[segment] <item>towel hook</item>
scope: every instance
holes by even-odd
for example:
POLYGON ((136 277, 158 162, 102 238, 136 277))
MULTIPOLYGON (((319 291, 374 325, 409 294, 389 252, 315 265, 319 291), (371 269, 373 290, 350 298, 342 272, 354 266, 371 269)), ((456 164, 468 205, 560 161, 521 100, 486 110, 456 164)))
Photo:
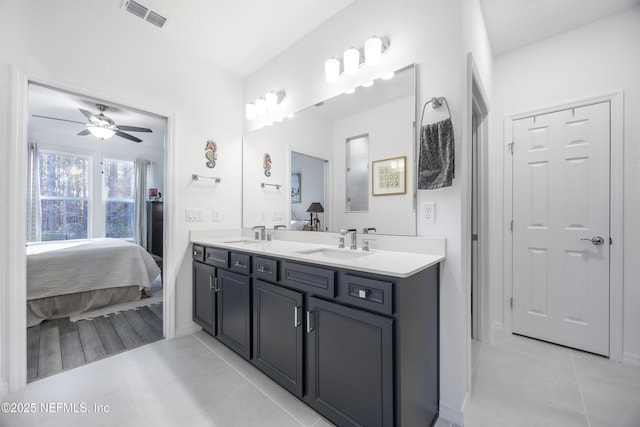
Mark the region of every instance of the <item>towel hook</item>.
POLYGON ((431 99, 426 102, 423 106, 420 123, 420 128, 422 128, 423 124, 423 120, 426 107, 429 103, 431 103, 433 108, 438 108, 442 106, 442 102, 444 101, 448 113, 449 119, 452 119, 451 113, 449 108, 447 99, 444 97, 432 97, 431 99))

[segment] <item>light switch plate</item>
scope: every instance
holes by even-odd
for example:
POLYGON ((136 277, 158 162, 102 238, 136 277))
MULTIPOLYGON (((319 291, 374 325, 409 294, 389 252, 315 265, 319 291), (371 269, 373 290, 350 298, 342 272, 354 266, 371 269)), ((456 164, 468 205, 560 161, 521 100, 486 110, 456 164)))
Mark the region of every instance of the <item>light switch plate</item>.
POLYGON ((185 220, 189 222, 202 221, 203 221, 203 211, 204 210, 200 209, 187 208, 185 211, 185 220))

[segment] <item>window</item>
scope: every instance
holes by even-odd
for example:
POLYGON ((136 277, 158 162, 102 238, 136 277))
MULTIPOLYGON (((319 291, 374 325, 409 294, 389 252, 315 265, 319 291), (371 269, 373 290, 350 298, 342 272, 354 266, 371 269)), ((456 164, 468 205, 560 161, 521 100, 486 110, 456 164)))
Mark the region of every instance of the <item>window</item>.
POLYGON ((104 165, 104 193, 105 219, 105 236, 109 238, 133 238, 135 230, 135 167, 134 162, 130 161, 114 160, 105 160, 104 165))
POLYGON ((346 212, 367 212, 369 207, 369 143, 368 134, 347 139, 346 144, 346 212))
POLYGON ((53 152, 41 151, 39 155, 40 200, 41 216, 41 241, 77 239, 87 238, 88 226, 89 181, 90 171, 90 157, 53 152))

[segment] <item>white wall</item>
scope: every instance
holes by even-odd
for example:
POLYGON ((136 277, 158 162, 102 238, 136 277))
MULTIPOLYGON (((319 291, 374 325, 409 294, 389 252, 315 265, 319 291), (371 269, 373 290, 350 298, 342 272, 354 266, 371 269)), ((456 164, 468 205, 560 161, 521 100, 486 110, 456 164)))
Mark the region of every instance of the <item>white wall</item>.
MULTIPOLYGON (((0 141, 7 141, 10 137, 9 125, 11 106, 10 101, 12 97, 7 95, 11 93, 10 78, 10 70, 8 64, 0 62, 0 93, 5 94, 0 97, 0 141)), ((7 358, 8 340, 8 311, 5 305, 0 303, 0 401, 3 401, 4 394, 8 393, 8 362, 7 358)), ((7 236, 7 232, 10 225, 7 218, 9 210, 7 204, 8 187, 11 181, 8 174, 9 168, 3 164, 0 168, 0 232, 3 236, 7 236)), ((0 301, 7 301, 8 297, 7 285, 8 279, 7 250, 6 245, 0 244, 0 301)), ((8 144, 0 143, 0 162, 9 158, 8 144)), ((2 17, 0 9, 0 18, 2 17)))
MULTIPOLYGON (((176 328, 179 333, 188 331, 193 325, 191 318, 191 263, 189 247, 189 230, 240 227, 241 171, 240 167, 243 106, 241 102, 241 80, 183 52, 167 48, 159 29, 123 12, 116 3, 96 0, 67 0, 55 2, 8 0, 1 3, 0 60, 14 64, 25 72, 29 78, 59 87, 152 112, 173 116, 175 151, 166 153, 177 166, 167 179, 173 189, 173 194, 165 190, 165 213, 174 226, 172 233, 166 236, 165 251, 172 256, 166 262, 174 263, 176 274, 176 328), (205 166, 204 147, 209 138, 218 143, 218 163, 212 171, 205 166), (204 210, 204 222, 185 223, 184 208, 199 208, 204 210), (220 176, 224 179, 217 185, 191 181, 191 173, 220 176), (212 222, 213 208, 220 210, 220 222, 212 222), (107 54, 103 56, 95 46, 107 46, 107 54)), ((17 143, 4 140, 2 144, 17 143)))
MULTIPOLYGON (((507 116, 605 93, 624 90, 624 315, 623 358, 629 362, 640 363, 640 263, 640 246, 636 243, 640 238, 640 189, 640 71, 640 7, 629 10, 549 39, 497 57, 494 64, 494 101, 491 125, 490 184, 493 189, 490 202, 491 234, 491 255, 496 260, 503 259, 503 232, 505 219, 503 213, 503 194, 499 190, 504 186, 503 165, 505 153, 503 135, 503 118, 507 116)), ((504 324, 504 290, 512 284, 504 282, 501 262, 492 262, 491 267, 491 321, 498 325, 504 324)))
MULTIPOLYGON (((359 0, 315 29, 311 33, 244 80, 244 102, 247 103, 269 90, 280 88, 286 91, 287 99, 280 107, 282 113, 298 111, 305 107, 343 92, 348 88, 412 63, 417 63, 417 103, 421 109, 424 102, 434 96, 446 96, 451 109, 456 139, 456 178, 452 187, 429 191, 418 191, 418 206, 425 201, 436 201, 436 223, 428 225, 418 222, 418 235, 438 235, 447 237, 447 258, 441 269, 441 325, 440 344, 441 416, 462 425, 462 407, 467 391, 467 358, 466 321, 468 314, 465 299, 466 291, 461 280, 461 186, 466 174, 460 167, 459 156, 461 144, 461 117, 463 68, 462 21, 462 0, 404 0, 391 3, 383 0, 359 0), (324 60, 339 55, 351 45, 361 46, 372 34, 389 38, 391 45, 380 66, 373 69, 364 68, 357 74, 334 84, 326 83, 324 77, 324 60)), ((439 120, 445 112, 430 109, 425 115, 425 122, 439 120)), ((262 124, 258 121, 245 122, 245 130, 254 129, 262 124)))
MULTIPOLYGON (((333 209, 335 229, 355 229, 359 231, 366 227, 376 227, 377 233, 407 235, 415 235, 415 214, 413 207, 414 182, 412 178, 414 173, 413 162, 413 113, 415 106, 414 97, 409 97, 380 106, 352 116, 337 120, 334 124, 333 149, 334 205, 333 209), (369 162, 403 156, 407 157, 406 194, 382 196, 373 196, 369 190, 369 211, 361 213, 345 211, 346 189, 346 160, 345 156, 347 139, 367 133, 369 140, 369 162)), ((371 169, 369 170, 369 189, 372 185, 371 169)))

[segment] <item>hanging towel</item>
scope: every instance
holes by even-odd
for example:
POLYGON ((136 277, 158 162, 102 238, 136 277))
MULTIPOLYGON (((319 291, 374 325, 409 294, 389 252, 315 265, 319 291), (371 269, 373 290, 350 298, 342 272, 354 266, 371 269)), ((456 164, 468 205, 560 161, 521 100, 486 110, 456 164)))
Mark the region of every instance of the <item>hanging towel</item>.
POLYGON ((453 185, 451 184, 454 177, 454 137, 451 119, 449 118, 439 122, 422 126, 420 137, 420 149, 418 171, 418 189, 435 189, 453 185))

